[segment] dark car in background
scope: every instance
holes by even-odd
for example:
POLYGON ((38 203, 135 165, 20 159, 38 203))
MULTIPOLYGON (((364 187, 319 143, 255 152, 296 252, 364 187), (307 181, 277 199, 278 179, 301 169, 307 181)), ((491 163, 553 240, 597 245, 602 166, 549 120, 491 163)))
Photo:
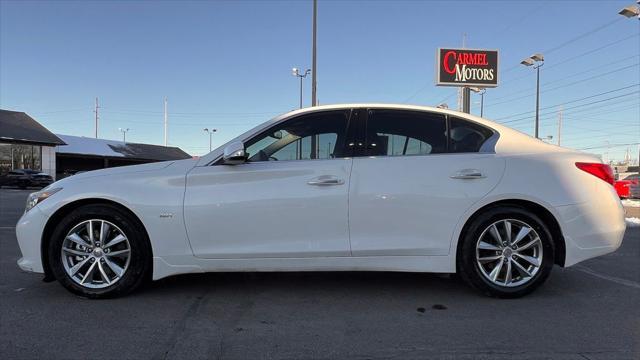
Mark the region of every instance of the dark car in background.
POLYGON ((53 178, 49 175, 36 170, 26 169, 16 169, 0 176, 0 186, 16 186, 23 189, 29 187, 45 187, 54 182, 53 178))

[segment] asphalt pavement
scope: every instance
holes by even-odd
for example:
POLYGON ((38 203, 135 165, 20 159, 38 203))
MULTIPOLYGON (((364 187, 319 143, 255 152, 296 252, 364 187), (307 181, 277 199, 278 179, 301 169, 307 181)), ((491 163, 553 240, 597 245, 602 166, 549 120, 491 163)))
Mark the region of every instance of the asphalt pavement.
POLYGON ((402 273, 227 273, 177 276, 152 283, 127 297, 111 300, 88 300, 72 295, 57 283, 43 283, 41 275, 22 272, 15 264, 20 255, 15 236, 15 224, 22 212, 28 191, 0 189, 0 358, 7 359, 493 359, 640 359, 640 227, 628 228, 622 247, 617 252, 564 269, 556 266, 546 284, 527 297, 513 300, 500 300, 481 296, 453 277, 441 275, 402 273))

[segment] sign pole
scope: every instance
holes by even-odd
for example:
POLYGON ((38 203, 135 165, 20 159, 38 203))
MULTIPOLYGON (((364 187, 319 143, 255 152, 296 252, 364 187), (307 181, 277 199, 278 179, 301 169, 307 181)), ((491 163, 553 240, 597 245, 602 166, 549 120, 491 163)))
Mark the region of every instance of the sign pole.
POLYGON ((462 112, 470 114, 470 88, 468 87, 463 87, 462 90, 462 112))

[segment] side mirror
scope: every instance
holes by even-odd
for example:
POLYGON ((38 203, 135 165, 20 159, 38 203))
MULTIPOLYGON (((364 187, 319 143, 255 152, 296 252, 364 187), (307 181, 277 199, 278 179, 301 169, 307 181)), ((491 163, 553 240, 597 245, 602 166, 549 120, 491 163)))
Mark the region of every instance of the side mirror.
POLYGON ((245 163, 247 159, 247 157, 244 146, 243 142, 234 142, 225 147, 223 157, 223 163, 227 165, 235 165, 245 163))

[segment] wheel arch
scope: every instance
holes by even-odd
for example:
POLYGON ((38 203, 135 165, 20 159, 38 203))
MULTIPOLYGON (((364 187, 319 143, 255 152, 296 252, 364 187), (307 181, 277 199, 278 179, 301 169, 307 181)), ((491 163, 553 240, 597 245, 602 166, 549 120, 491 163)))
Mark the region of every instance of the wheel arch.
MULTIPOLYGON (((116 201, 100 198, 88 198, 73 201, 57 209, 48 219, 43 231, 41 241, 41 259, 45 276, 43 281, 48 282, 55 281, 49 262, 48 250, 51 237, 56 226, 60 221, 64 217, 80 206, 102 204, 112 206, 128 214, 132 219, 138 223, 144 234, 150 250, 153 255, 153 248, 150 242, 150 238, 147 230, 140 218, 130 209, 126 206, 116 201)), ((149 260, 149 274, 149 278, 153 271, 152 255, 149 260)))
POLYGON ((564 267, 566 253, 565 240, 559 223, 555 216, 547 208, 540 204, 529 200, 517 199, 504 199, 489 203, 476 210, 466 221, 457 239, 456 254, 456 264, 460 257, 461 241, 466 234, 469 227, 477 217, 486 211, 493 208, 508 206, 518 207, 529 211, 539 217, 547 226, 551 234, 555 249, 554 258, 554 263, 560 266, 564 267))

